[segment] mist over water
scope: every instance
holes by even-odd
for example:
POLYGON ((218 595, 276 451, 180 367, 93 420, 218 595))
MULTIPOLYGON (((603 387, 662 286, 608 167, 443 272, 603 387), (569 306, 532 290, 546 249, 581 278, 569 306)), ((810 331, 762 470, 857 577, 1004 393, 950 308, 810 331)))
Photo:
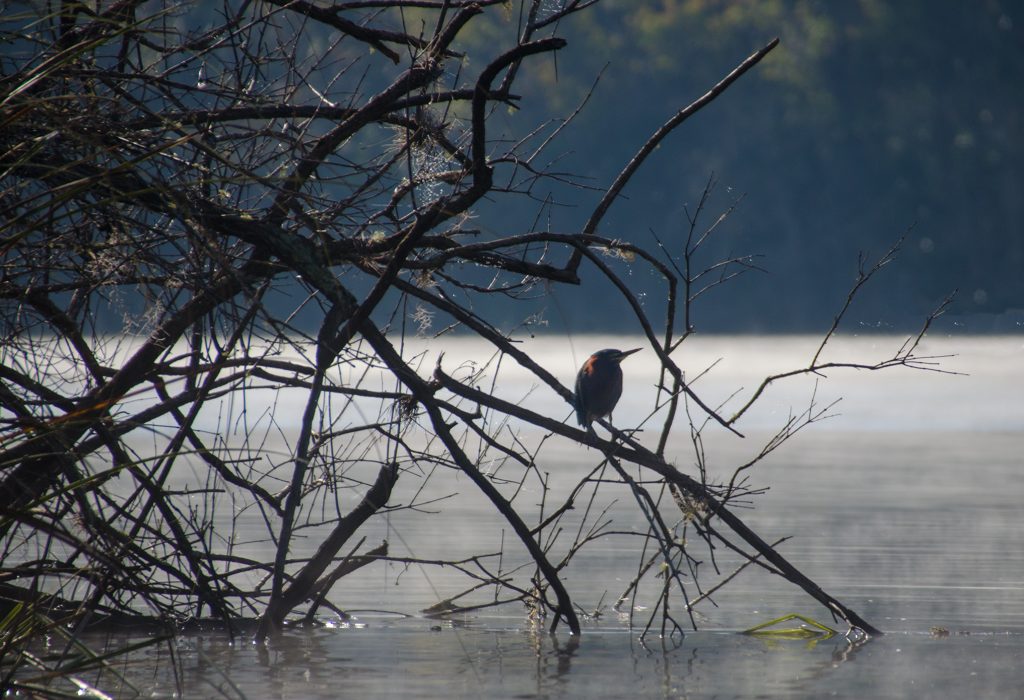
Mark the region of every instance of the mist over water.
MULTIPOLYGON (((887 634, 860 647, 841 637, 824 640, 756 639, 735 632, 786 614, 799 613, 841 628, 825 610, 789 583, 752 566, 696 610, 699 629, 672 643, 650 636, 641 645, 638 632, 654 612, 650 585, 637 594, 631 618, 610 608, 639 567, 641 555, 628 537, 609 537, 583 551, 564 572, 565 585, 582 612, 601 614, 585 619, 582 639, 547 635, 518 603, 442 620, 418 612, 468 588, 467 578, 452 569, 392 563, 367 567, 336 585, 330 601, 355 616, 345 622, 325 613, 328 628, 290 629, 263 651, 216 634, 187 636, 178 645, 187 697, 233 692, 226 679, 247 697, 620 697, 640 694, 667 697, 1007 697, 1017 690, 1024 649, 1024 553, 1018 539, 1024 515, 1024 401, 1021 397, 1024 338, 1016 337, 925 338, 916 355, 941 357, 938 372, 894 368, 882 371, 839 369, 772 382, 756 408, 736 425, 744 439, 709 425, 704 442, 708 478, 723 482, 789 420, 815 403, 833 416, 808 427, 749 471, 752 487, 769 489, 737 512, 767 541, 790 536, 779 550, 808 576, 887 634)), ((386 538, 392 556, 434 559, 503 552, 500 569, 526 585, 532 572, 522 548, 468 479, 453 469, 425 478, 411 464, 396 485, 390 504, 432 503, 418 511, 400 510, 372 519, 362 531, 369 547, 386 538)), ((806 366, 818 348, 819 337, 706 336, 689 339, 674 356, 703 399, 726 415, 743 405, 765 376, 806 366)), ((507 357, 498 362, 478 341, 445 337, 404 342, 405 358, 420 356, 419 373, 428 377, 441 353, 444 371, 538 413, 571 421, 571 406, 507 357)), ((299 393, 255 391, 238 404, 204 414, 205 430, 259 426, 271 414, 277 437, 262 444, 284 467, 301 411, 299 393)), ((600 459, 599 453, 552 437, 537 454, 536 467, 549 478, 547 494, 528 479, 515 504, 527 522, 537 522, 544 504, 558 503, 600 459)), ((626 386, 613 420, 619 428, 641 426, 640 440, 653 443, 663 423, 663 411, 652 414, 659 371, 654 353, 648 347, 625 361, 626 386)), ((645 347, 642 337, 528 338, 519 346, 570 389, 579 364, 595 349, 645 347)), ((258 511, 227 510, 218 530, 235 538, 239 554, 270 560, 274 550, 258 511)), ((890 336, 839 337, 823 353, 823 361, 872 363, 893 355, 904 339, 890 336)), ((622 490, 601 493, 596 505, 619 532, 644 532, 646 522, 622 490)), ((696 456, 684 421, 665 452, 683 472, 694 473, 696 456)), ((168 658, 149 657, 157 696, 172 686, 168 658)), ((701 566, 728 574, 744 561, 723 548, 701 566)), ((319 543, 317 529, 302 533, 292 556, 308 556, 319 543)), ((509 425, 532 450, 545 435, 511 421, 509 425)), ((483 465, 496 477, 514 476, 499 458, 483 465)), ((395 390, 382 375, 363 386, 395 390)), ((339 495, 341 505, 355 503, 359 488, 339 495)), ((570 528, 583 514, 573 511, 564 522, 570 528)))

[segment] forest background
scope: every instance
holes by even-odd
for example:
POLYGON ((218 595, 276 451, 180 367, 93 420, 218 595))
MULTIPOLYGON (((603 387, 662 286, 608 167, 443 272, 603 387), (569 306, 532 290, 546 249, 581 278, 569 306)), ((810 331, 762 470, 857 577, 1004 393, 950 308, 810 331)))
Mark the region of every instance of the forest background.
MULTIPOLYGON (((1024 4, 999 0, 918 2, 781 0, 603 0, 556 29, 574 48, 573 62, 547 56, 518 79, 518 92, 531 98, 490 116, 490 129, 512 141, 541 124, 560 131, 550 169, 566 176, 539 180, 525 197, 494 200, 477 208, 474 227, 489 237, 530 230, 578 233, 579 213, 592 207, 642 142, 681 107, 702 95, 741 60, 778 35, 780 43, 767 60, 669 138, 632 179, 601 224, 601 235, 644 246, 656 241, 677 254, 708 183, 714 186, 702 214, 709 226, 719 214, 729 214, 703 248, 698 265, 738 258, 722 275, 748 272, 701 298, 693 331, 753 333, 818 332, 828 327, 864 260, 880 259, 900 239, 900 254, 884 280, 861 291, 848 314, 846 332, 909 332, 955 289, 959 292, 934 329, 952 333, 1020 332, 1024 319, 1024 4)), ((535 286, 510 299, 488 294, 478 311, 506 330, 526 322, 538 332, 638 332, 626 304, 607 281, 594 273, 579 286, 535 286)), ((506 31, 519 5, 510 4, 504 13, 492 12, 462 33, 467 71, 506 31)), ((655 276, 628 280, 652 317, 661 317, 664 301, 655 276)), ((113 330, 144 311, 145 299, 123 299, 101 325, 113 330)), ((315 57, 329 51, 332 33, 311 28, 308 54, 315 57)), ((280 305, 291 307, 300 285, 284 283, 280 305)), ((487 285, 489 272, 465 268, 464 279, 487 285)), ((387 79, 370 71, 365 77, 365 89, 387 79)), ((208 8, 210 27, 221 21, 215 4, 208 8)), ((409 32, 416 34, 418 18, 408 15, 409 32)), ((617 272, 629 274, 629 261, 618 261, 617 272)), ((204 27, 191 24, 187 30, 200 36, 204 27)), ((205 12, 193 7, 190 24, 205 12)))
MULTIPOLYGON (((848 316, 864 332, 904 331, 912 328, 955 287, 960 291, 938 328, 955 333, 1015 332, 1024 324, 1024 5, 993 0, 974 2, 792 1, 606 0, 558 29, 578 51, 571 65, 550 58, 522 77, 521 91, 538 97, 503 118, 532 125, 553 114, 566 115, 590 98, 561 137, 562 159, 555 169, 587 176, 581 183, 599 191, 556 185, 533 196, 552 203, 538 216, 536 203, 493 211, 476 223, 497 232, 532 226, 565 232, 581 207, 591 206, 644 139, 681 106, 700 96, 737 62, 778 34, 781 44, 763 64, 675 133, 645 164, 602 223, 602 235, 647 245, 656 237, 675 250, 709 178, 716 182, 710 212, 732 211, 721 234, 705 250, 706 261, 749 254, 756 270, 702 298, 696 330, 724 332, 815 332, 827 327, 857 272, 860 254, 875 260, 905 233, 901 254, 881 283, 865 290, 848 316), (771 300, 750 306, 747 299, 771 300)), ((631 332, 631 313, 604 280, 592 279, 580 287, 536 290, 533 306, 543 327, 556 332, 605 331, 631 332)), ((494 315, 510 324, 520 321, 524 307, 516 303, 494 315)), ((482 47, 490 40, 482 23, 472 27, 482 47)), ((633 279, 634 289, 643 297, 647 280, 633 279)), ((660 299, 647 296, 654 317, 660 299)))

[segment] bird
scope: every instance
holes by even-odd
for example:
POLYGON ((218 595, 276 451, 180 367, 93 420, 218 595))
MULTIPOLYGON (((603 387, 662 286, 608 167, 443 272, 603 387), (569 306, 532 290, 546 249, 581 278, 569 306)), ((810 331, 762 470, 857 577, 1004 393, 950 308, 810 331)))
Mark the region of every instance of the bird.
POLYGON ((593 421, 610 415, 621 396, 623 385, 623 374, 619 364, 623 359, 641 349, 637 348, 625 351, 615 349, 604 349, 594 353, 584 362, 577 375, 575 387, 574 405, 578 423, 589 431, 593 421))

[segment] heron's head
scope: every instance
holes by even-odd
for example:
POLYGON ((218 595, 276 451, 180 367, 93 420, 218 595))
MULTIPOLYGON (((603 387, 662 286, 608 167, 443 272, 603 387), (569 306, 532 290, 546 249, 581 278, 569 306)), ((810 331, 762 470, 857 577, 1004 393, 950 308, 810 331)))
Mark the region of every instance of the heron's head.
POLYGON ((595 355, 599 360, 612 361, 616 363, 620 362, 628 356, 642 349, 641 347, 624 351, 616 349, 606 349, 598 351, 595 355))

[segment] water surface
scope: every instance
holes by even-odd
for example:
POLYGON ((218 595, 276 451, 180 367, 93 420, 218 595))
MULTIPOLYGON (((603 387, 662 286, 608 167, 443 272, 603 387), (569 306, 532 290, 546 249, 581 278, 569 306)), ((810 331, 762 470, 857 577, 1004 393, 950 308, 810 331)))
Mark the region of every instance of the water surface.
MULTIPOLYGON (((737 632, 782 615, 799 612, 841 630, 828 613, 798 589, 766 572, 751 567, 696 611, 699 630, 688 629, 684 638, 639 640, 639 630, 651 615, 651 588, 638 595, 631 616, 610 608, 641 563, 630 534, 647 527, 625 490, 601 487, 597 505, 623 534, 584 551, 565 572, 566 587, 587 617, 581 639, 571 638, 565 630, 551 637, 516 604, 438 620, 417 612, 467 588, 466 578, 451 570, 394 563, 368 567, 337 585, 331 601, 354 616, 347 621, 325 614, 326 627, 288 630, 264 649, 217 634, 183 636, 177 643, 174 664, 165 648, 147 652, 125 671, 144 695, 169 697, 180 685, 186 697, 493 697, 497 698, 596 697, 1014 697, 1024 676, 1024 551, 1019 541, 1024 514, 1024 338, 928 338, 921 351, 944 356, 942 367, 961 375, 895 369, 879 372, 848 370, 772 384, 758 408, 739 424, 745 439, 709 429, 705 443, 709 474, 722 480, 759 449, 789 415, 842 398, 829 412, 836 416, 810 426, 751 470, 752 485, 769 489, 739 514, 767 540, 791 535, 780 551, 811 578, 887 634, 863 644, 843 638, 755 638, 737 632)), ((405 510, 371 521, 364 533, 368 543, 388 539, 392 555, 433 559, 504 550, 503 570, 511 571, 526 557, 466 478, 454 472, 431 480, 432 495, 448 497, 432 516, 405 510)), ((704 395, 737 406, 765 375, 807 362, 816 348, 815 338, 699 338, 684 349, 683 363, 691 373, 720 362, 695 385, 704 395)), ((528 523, 537 521, 542 501, 558 502, 600 458, 595 452, 552 441, 537 467, 550 476, 546 495, 530 481, 516 502, 528 523)), ((614 417, 617 425, 640 425, 646 417, 656 376, 651 362, 629 360, 626 391, 614 417)), ((511 368, 494 391, 548 415, 569 418, 569 409, 556 395, 511 368)), ((539 339, 528 349, 568 385, 580 359, 564 342, 539 339)), ((899 346, 899 338, 847 338, 835 348, 836 358, 881 356, 899 346)), ((235 513, 233 526, 253 529, 248 554, 273 558, 257 519, 235 513)), ((693 448, 682 428, 667 453, 684 472, 694 469, 693 448)), ((446 362, 457 368, 480 350, 455 338, 444 345, 446 362)), ((638 339, 576 338, 574 351, 580 355, 598 347, 643 345, 638 339)), ((420 483, 402 476, 391 501, 408 503, 420 483)), ((722 549, 714 558, 723 575, 743 563, 736 554, 722 549)), ((297 546, 297 555, 316 548, 315 532, 297 546)), ((279 397, 279 424, 288 429, 286 397, 279 397)), ((644 428, 652 436, 661 422, 656 415, 644 428)), ((424 373, 433 367, 434 357, 424 357, 424 373)), ((574 511, 566 524, 578 523, 583 514, 574 511)))

